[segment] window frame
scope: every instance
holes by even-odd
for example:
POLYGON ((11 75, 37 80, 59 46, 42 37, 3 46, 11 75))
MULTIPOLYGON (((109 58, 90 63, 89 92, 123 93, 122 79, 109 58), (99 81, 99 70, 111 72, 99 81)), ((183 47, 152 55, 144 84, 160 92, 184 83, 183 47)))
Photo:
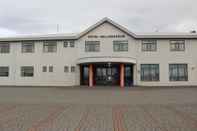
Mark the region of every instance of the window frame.
POLYGON ((57 41, 44 41, 43 44, 43 52, 46 53, 56 53, 57 51, 57 41), (52 49, 54 50, 50 50, 53 48, 49 49, 49 47, 56 47, 54 48, 52 49))
POLYGON ((172 82, 183 81, 188 81, 188 76, 189 78, 188 74, 189 76, 188 69, 188 64, 186 63, 170 63, 169 66, 169 81, 172 82), (180 68, 181 66, 185 66, 187 68, 183 70, 187 72, 184 72, 184 75, 186 76, 180 76, 181 72, 180 74, 180 68), (173 70, 176 70, 177 73, 176 76, 171 76, 173 72, 171 72, 171 71, 173 67, 170 66, 174 66, 177 67, 173 70), (184 77, 184 80, 183 79, 184 77))
POLYGON ((75 66, 71 66, 71 71, 70 69, 71 73, 74 73, 76 69, 76 67, 75 66))
POLYGON ((21 77, 34 77, 34 66, 21 66, 21 77), (31 68, 32 69, 32 73, 30 73, 28 72, 28 73, 25 73, 25 68, 26 68, 26 71, 31 69, 27 69, 27 68, 31 68), (29 74, 28 74, 29 73, 29 74))
POLYGON ((170 40, 169 44, 170 42, 170 51, 173 52, 184 52, 185 50, 185 45, 186 41, 181 39, 179 40, 170 40), (179 47, 181 47, 181 46, 182 44, 183 49, 179 47), (172 46, 172 45, 174 45, 174 50, 172 46), (178 43, 181 41, 183 43, 178 43))
POLYGON ((21 45, 21 52, 24 53, 34 53, 35 51, 35 43, 33 42, 22 42, 21 45), (25 50, 25 46, 26 47, 29 47, 30 43, 32 46, 31 51, 29 51, 25 50), (28 45, 29 46, 27 46, 27 45, 28 45))
POLYGON ((144 52, 157 52, 157 42, 158 44, 157 40, 151 40, 153 39, 149 40, 142 40, 141 43, 141 51, 144 52), (155 48, 154 49, 150 48, 152 44, 153 45, 154 45, 155 48), (152 42, 152 43, 151 44, 151 42, 152 42), (145 47, 147 48, 144 48, 145 47))
POLYGON ((69 44, 69 41, 64 41, 63 44, 64 48, 67 48, 69 44))
POLYGON ((69 66, 64 66, 64 72, 67 73, 69 72, 69 66))
POLYGON ((113 43, 113 51, 116 52, 128 52, 129 48, 128 40, 114 40, 113 43), (118 46, 118 49, 116 49, 116 46, 118 46), (124 47, 126 44, 126 48, 124 47))
POLYGON ((100 41, 85 41, 85 52, 100 52, 100 41), (93 43, 90 43, 93 42, 93 43), (93 48, 93 47, 95 47, 93 48), (95 42, 95 43, 94 43, 95 42), (92 47, 91 47, 92 46, 92 47), (98 49, 97 49, 98 48, 98 49))
POLYGON ((9 77, 9 73, 10 69, 9 71, 9 66, 0 66, 0 77, 9 77), (2 70, 2 68, 7 69, 7 71, 1 72, 2 70), (6 75, 1 75, 4 74, 6 75))
POLYGON ((69 41, 69 46, 72 48, 76 47, 75 46, 75 41, 69 41))
POLYGON ((140 64, 140 80, 144 82, 159 82, 160 80, 160 64, 140 64), (147 71, 146 72, 148 72, 148 77, 146 76, 144 72, 145 72, 144 70, 146 69, 143 69, 143 66, 147 66, 145 67, 149 70, 147 71), (155 74, 154 74, 156 78, 154 78, 154 75, 153 77, 151 73, 154 71, 155 74), (142 73, 143 71, 143 75, 142 73), (154 69, 156 70, 153 70, 154 69), (147 78, 149 79, 146 79, 147 78))
POLYGON ((49 71, 50 73, 54 72, 54 67, 53 66, 49 66, 49 71))
POLYGON ((6 54, 10 53, 10 43, 6 42, 0 42, 0 54, 6 54), (5 48, 6 48, 6 49, 5 50, 5 48))
POLYGON ((43 73, 47 72, 47 66, 42 66, 42 72, 45 72, 43 73))

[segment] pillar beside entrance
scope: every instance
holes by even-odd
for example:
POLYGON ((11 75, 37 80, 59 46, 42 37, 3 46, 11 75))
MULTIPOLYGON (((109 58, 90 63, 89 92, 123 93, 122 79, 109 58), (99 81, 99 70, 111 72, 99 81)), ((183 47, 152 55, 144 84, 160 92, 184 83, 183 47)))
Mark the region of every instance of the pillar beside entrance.
POLYGON ((122 89, 125 85, 125 84, 124 80, 125 82, 124 78, 124 74, 125 76, 124 71, 124 64, 120 64, 120 86, 122 89))
POLYGON ((90 64, 89 67, 89 87, 93 87, 93 64, 90 64))

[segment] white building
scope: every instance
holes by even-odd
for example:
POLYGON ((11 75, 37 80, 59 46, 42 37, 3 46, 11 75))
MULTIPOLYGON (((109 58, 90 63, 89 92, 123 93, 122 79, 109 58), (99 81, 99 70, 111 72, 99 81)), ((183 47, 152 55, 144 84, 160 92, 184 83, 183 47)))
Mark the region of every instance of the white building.
POLYGON ((78 34, 60 34, 36 36, 13 37, 5 38, 0 38, 0 86, 68 86, 87 85, 91 86, 102 85, 120 85, 120 87, 136 85, 141 86, 193 86, 197 85, 197 33, 167 33, 135 34, 118 24, 107 18, 105 18, 100 21, 83 32, 78 34))

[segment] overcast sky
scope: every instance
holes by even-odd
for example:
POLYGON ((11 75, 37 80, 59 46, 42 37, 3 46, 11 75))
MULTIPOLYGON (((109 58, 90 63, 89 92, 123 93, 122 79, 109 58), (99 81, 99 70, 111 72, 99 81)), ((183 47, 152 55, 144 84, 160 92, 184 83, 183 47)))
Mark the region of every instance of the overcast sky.
POLYGON ((77 33, 85 29, 89 26, 95 23, 104 17, 108 17, 120 24, 126 27, 131 31, 136 32, 153 32, 157 30, 161 32, 188 32, 191 30, 197 30, 197 0, 0 0, 0 36, 20 34, 57 33, 57 23, 60 29, 59 33, 77 33))

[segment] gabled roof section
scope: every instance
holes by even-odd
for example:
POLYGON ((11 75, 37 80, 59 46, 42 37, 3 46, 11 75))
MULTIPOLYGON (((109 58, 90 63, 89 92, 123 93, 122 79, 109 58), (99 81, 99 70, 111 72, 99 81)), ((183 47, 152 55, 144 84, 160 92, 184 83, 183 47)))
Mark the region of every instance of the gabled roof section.
POLYGON ((109 23, 120 30, 132 37, 136 38, 137 37, 135 33, 134 35, 134 33, 129 31, 129 30, 115 22, 110 19, 106 17, 104 18, 95 24, 91 26, 87 29, 79 34, 78 37, 79 38, 80 38, 85 35, 91 31, 95 29, 101 25, 107 22, 108 23, 109 23))

